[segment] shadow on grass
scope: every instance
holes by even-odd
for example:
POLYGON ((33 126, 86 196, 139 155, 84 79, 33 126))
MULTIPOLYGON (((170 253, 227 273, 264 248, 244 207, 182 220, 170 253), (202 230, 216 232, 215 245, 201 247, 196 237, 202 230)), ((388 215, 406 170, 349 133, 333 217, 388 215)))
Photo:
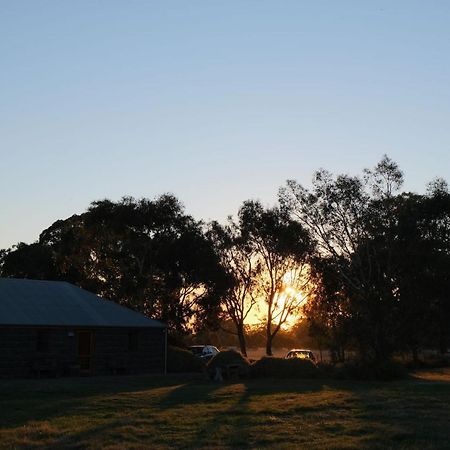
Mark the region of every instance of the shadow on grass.
MULTIPOLYGON (((235 401, 214 414, 204 423, 200 425, 194 437, 189 441, 188 448, 230 447, 235 448, 270 447, 274 445, 273 437, 264 434, 256 437, 255 441, 254 427, 263 424, 267 424, 266 420, 270 420, 282 422, 291 420, 295 417, 316 417, 323 421, 323 434, 340 436, 345 440, 345 434, 351 439, 359 438, 362 444, 368 448, 450 448, 450 433, 448 412, 442 412, 442 394, 449 395, 448 384, 442 392, 444 386, 424 387, 416 392, 416 384, 404 379, 396 382, 333 380, 258 379, 241 382, 242 391, 239 395, 235 392, 235 401), (285 410, 278 404, 276 409, 265 408, 255 412, 254 403, 264 405, 266 396, 291 394, 296 395, 317 393, 324 391, 347 392, 346 397, 329 402, 328 407, 320 403, 302 404, 285 410), (425 406, 434 413, 425 417, 421 414, 425 406)), ((227 384, 208 390, 209 401, 215 401, 220 388, 227 384)), ((289 445, 289 437, 284 435, 284 444, 289 445)), ((177 396, 178 389, 171 392, 177 396)))
MULTIPOLYGON (((166 377, 148 376, 134 376, 48 380, 36 380, 0 383, 0 428, 18 428, 12 432, 19 436, 26 430, 19 427, 36 421, 36 433, 46 432, 44 421, 49 421, 49 437, 57 448, 85 448, 91 446, 107 446, 122 442, 138 448, 146 447, 223 448, 275 447, 277 438, 285 446, 301 442, 290 435, 302 422, 311 432, 310 438, 350 440, 359 444, 359 448, 428 448, 426 439, 431 439, 435 448, 449 448, 449 409, 443 405, 450 404, 450 384, 424 383, 420 380, 404 380, 397 382, 371 382, 318 379, 246 379, 235 382, 216 383, 198 376, 186 374, 166 377)), ((43 438, 37 434, 31 438, 38 442, 43 438)))
MULTIPOLYGON (((312 379, 247 379, 234 383, 218 383, 207 380, 200 375, 183 374, 163 376, 130 376, 37 380, 0 381, 0 427, 7 428, 19 427, 33 421, 45 421, 70 415, 110 419, 104 429, 108 429, 115 420, 116 412, 151 407, 156 411, 169 412, 188 405, 199 410, 206 406, 207 416, 203 416, 190 438, 189 447, 208 446, 208 437, 228 428, 237 430, 229 434, 228 445, 244 448, 249 424, 256 417, 248 408, 250 402, 264 402, 264 396, 291 394, 308 394, 325 390, 348 391, 358 398, 359 414, 375 426, 381 421, 389 421, 388 409, 399 410, 398 416, 393 412, 392 417, 401 423, 403 414, 407 417, 411 416, 405 409, 397 408, 396 403, 408 405, 415 415, 426 402, 429 408, 433 401, 440 406, 441 398, 449 395, 450 383, 429 383, 416 378, 394 382, 357 382, 345 380, 312 379), (411 399, 402 403, 403 396, 411 399), (214 409, 216 403, 221 406, 214 409)), ((317 408, 313 406, 298 406, 294 414, 305 414, 317 408)), ((273 413, 281 418, 285 410, 278 410, 273 413)), ((428 421, 422 421, 419 425, 428 426, 428 421)))
MULTIPOLYGON (((363 382, 357 382, 351 391, 352 395, 351 406, 345 419, 349 422, 353 418, 353 426, 347 432, 348 437, 361 436, 361 444, 364 448, 397 449, 395 448, 422 449, 450 448, 450 411, 442 405, 449 405, 450 395, 450 382, 436 382, 429 378, 424 380, 412 374, 405 379, 393 381, 363 382)), ((338 385, 341 390, 344 386, 338 385)))
POLYGON ((222 385, 208 381, 201 380, 203 381, 191 381, 181 384, 175 388, 167 392, 167 394, 162 397, 158 403, 158 406, 164 409, 168 409, 182 405, 211 402, 214 401, 212 394, 222 386, 222 385))
POLYGON ((209 447, 218 443, 213 441, 218 438, 224 442, 220 443, 233 448, 246 448, 249 444, 249 435, 247 415, 251 414, 248 408, 251 396, 247 383, 239 383, 243 388, 243 392, 239 395, 238 399, 225 409, 216 413, 207 420, 198 430, 187 444, 187 448, 192 448, 209 447))
MULTIPOLYGON (((78 410, 83 410, 95 399, 104 397, 105 399, 123 394, 130 394, 142 392, 150 393, 159 389, 168 389, 186 382, 185 377, 169 375, 167 376, 122 376, 79 378, 46 379, 32 380, 1 380, 0 385, 0 411, 8 411, 8 414, 0 414, 0 427, 15 427, 23 425, 31 421, 41 421, 69 414, 76 414, 78 410)), ((187 376, 194 385, 201 378, 195 374, 187 376)))
MULTIPOLYGON (((254 443, 250 440, 250 431, 255 421, 266 414, 266 411, 258 413, 250 409, 250 403, 256 399, 263 405, 265 396, 292 394, 308 394, 322 391, 324 387, 323 380, 287 380, 247 379, 234 382, 217 383, 211 382, 198 385, 187 384, 174 389, 161 401, 161 406, 169 408, 194 403, 203 404, 221 404, 221 408, 215 412, 210 411, 207 420, 198 425, 197 430, 186 444, 186 448, 211 448, 224 446, 232 448, 245 448, 252 447, 254 443)), ((281 410, 274 413, 281 415, 286 413, 281 410)), ((260 442, 264 442, 264 437, 260 437, 260 442)))
POLYGON ((241 397, 242 403, 247 398, 253 394, 263 395, 284 394, 291 393, 295 394, 316 392, 322 390, 324 386, 330 384, 323 380, 297 380, 287 379, 283 380, 275 379, 241 379, 235 382, 217 382, 206 380, 194 380, 186 382, 171 390, 166 395, 162 397, 159 403, 160 407, 167 408, 196 403, 202 403, 215 402, 219 399, 213 395, 226 387, 238 386, 242 385, 245 389, 245 395, 241 397))

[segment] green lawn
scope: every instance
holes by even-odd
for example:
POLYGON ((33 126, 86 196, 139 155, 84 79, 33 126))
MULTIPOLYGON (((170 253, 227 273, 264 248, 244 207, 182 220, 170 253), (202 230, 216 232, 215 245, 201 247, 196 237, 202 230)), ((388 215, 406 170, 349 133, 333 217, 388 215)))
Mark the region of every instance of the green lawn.
POLYGON ((418 449, 437 448, 450 449, 450 369, 417 374, 415 378, 399 382, 359 382, 312 380, 253 380, 232 384, 211 383, 201 377, 183 376, 153 377, 149 376, 7 381, 0 381, 0 448, 69 448, 73 449, 98 448, 120 449, 125 448, 306 448, 310 449, 353 448, 413 448, 418 449))

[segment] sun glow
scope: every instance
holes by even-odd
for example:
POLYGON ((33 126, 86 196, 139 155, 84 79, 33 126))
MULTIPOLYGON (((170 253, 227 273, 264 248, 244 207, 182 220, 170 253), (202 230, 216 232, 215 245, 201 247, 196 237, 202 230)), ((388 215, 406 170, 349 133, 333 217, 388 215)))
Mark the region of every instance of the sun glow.
MULTIPOLYGON (((286 313, 287 308, 291 309, 290 313, 287 315, 287 319, 281 327, 283 330, 287 330, 293 327, 303 315, 302 314, 302 307, 306 304, 308 297, 307 293, 302 290, 298 290, 293 287, 295 274, 289 273, 283 277, 284 286, 274 298, 273 311, 273 321, 276 323, 281 315, 286 313)), ((247 318, 247 325, 254 326, 260 325, 266 322, 267 312, 267 304, 264 298, 261 296, 257 298, 256 303, 247 318)))
POLYGON ((292 328, 298 321, 302 316, 302 306, 307 302, 307 297, 302 291, 298 291, 290 286, 286 286, 282 292, 277 296, 275 309, 274 312, 275 321, 278 315, 283 314, 284 309, 290 305, 294 307, 292 311, 288 316, 281 328, 286 330, 292 328))

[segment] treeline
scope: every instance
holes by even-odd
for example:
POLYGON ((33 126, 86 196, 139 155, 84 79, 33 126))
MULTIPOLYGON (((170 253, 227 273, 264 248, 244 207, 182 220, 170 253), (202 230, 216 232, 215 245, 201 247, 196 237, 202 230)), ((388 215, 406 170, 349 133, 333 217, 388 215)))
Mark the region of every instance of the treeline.
POLYGON ((106 200, 93 202, 85 213, 58 221, 41 233, 37 242, 30 244, 21 243, 0 253, 1 276, 69 281, 169 324, 172 340, 181 340, 187 333, 204 335, 220 329, 236 335, 242 352, 246 354, 249 319, 260 318, 259 336, 263 332, 267 354, 271 355, 274 339, 284 333, 285 326, 301 313, 306 317, 309 333, 320 348, 331 350, 337 359, 343 359, 346 350, 356 351, 362 360, 379 361, 389 359, 395 351, 410 351, 415 359, 421 348, 435 348, 444 353, 450 344, 450 196, 447 183, 439 178, 430 183, 425 194, 402 192, 403 175, 396 163, 385 156, 373 170, 365 170, 360 176, 334 175, 322 170, 314 174, 312 188, 306 188, 295 181, 289 181, 280 189, 278 205, 268 208, 257 201, 245 201, 236 216, 224 224, 200 222, 188 215, 175 197, 164 195, 154 200, 125 198, 117 202, 106 200))

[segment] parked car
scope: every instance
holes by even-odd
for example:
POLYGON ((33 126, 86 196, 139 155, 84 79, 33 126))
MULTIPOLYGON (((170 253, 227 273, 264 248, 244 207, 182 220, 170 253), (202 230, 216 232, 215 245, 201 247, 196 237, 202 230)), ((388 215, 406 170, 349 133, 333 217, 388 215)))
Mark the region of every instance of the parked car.
POLYGON ((208 345, 194 345, 189 347, 189 349, 193 354, 201 359, 206 362, 208 361, 217 354, 219 353, 219 351, 216 346, 208 345))
POLYGON ((306 359, 310 360, 314 362, 316 361, 314 354, 311 350, 305 349, 291 349, 287 354, 285 358, 288 359, 293 358, 306 359))

